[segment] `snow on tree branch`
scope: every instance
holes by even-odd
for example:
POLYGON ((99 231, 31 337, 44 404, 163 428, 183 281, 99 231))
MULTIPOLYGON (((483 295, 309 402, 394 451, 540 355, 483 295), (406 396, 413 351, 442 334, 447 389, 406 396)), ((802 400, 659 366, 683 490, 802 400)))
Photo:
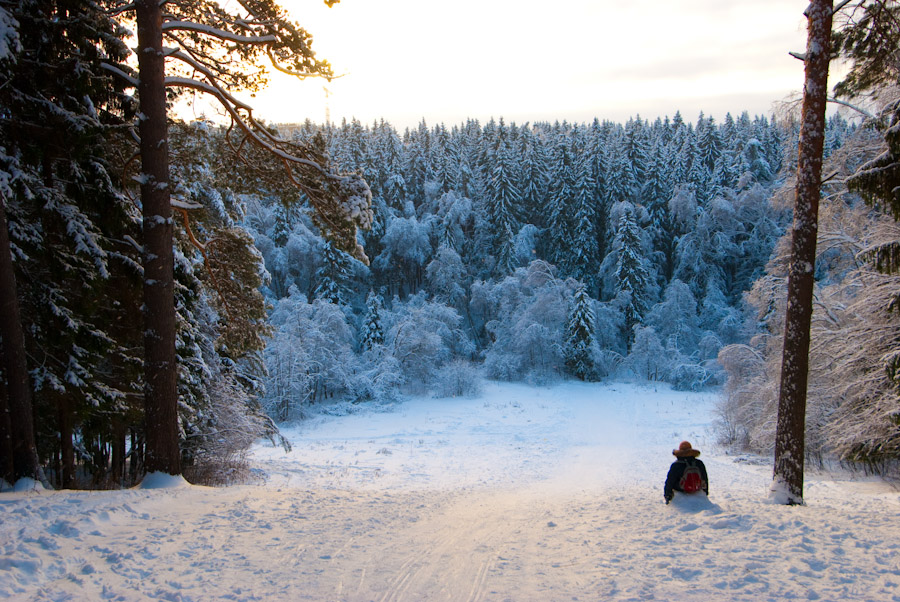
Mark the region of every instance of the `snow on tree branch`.
POLYGON ((112 73, 127 82, 132 86, 136 88, 139 86, 139 80, 117 67, 108 63, 101 63, 100 66, 103 69, 112 73))
POLYGON ((273 35, 257 36, 245 36, 239 35, 220 29, 188 21, 171 20, 163 23, 162 28, 164 33, 175 31, 188 31, 202 34, 222 40, 242 44, 271 44, 277 41, 277 37, 273 35))

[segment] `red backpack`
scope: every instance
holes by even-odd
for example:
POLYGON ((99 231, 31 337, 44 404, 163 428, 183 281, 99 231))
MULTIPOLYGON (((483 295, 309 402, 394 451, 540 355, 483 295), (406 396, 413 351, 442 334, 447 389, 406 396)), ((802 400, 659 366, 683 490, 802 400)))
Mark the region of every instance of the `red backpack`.
POLYGON ((699 469, 694 463, 687 463, 679 483, 679 489, 685 493, 694 493, 703 490, 703 480, 699 469))

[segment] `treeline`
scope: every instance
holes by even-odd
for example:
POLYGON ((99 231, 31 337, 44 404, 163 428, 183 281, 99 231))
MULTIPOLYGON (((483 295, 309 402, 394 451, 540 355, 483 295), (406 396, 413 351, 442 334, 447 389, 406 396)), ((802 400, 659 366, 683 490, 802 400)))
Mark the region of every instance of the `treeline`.
MULTIPOLYGON (((637 117, 623 125, 609 122, 516 124, 471 121, 455 127, 421 125, 400 135, 389 123, 281 126, 284 132, 304 140, 321 140, 341 167, 362 173, 372 189, 375 220, 363 237, 370 267, 354 262, 321 239, 305 215, 263 196, 248 200, 248 224, 270 275, 264 291, 276 308, 271 318, 275 333, 266 350, 269 379, 264 404, 279 421, 298 414, 305 404, 328 398, 358 400, 386 398, 410 389, 458 393, 456 382, 477 383, 476 365, 487 377, 541 382, 570 375, 585 379, 626 376, 658 380, 693 389, 721 382, 723 375, 715 359, 721 346, 746 340, 741 297, 762 271, 790 213, 768 202, 779 171, 790 168, 795 144, 795 125, 742 114, 737 120, 727 115, 720 124, 702 114, 695 125, 676 117, 647 122, 637 117)), ((828 150, 837 149, 854 128, 836 115, 828 122, 828 150)))

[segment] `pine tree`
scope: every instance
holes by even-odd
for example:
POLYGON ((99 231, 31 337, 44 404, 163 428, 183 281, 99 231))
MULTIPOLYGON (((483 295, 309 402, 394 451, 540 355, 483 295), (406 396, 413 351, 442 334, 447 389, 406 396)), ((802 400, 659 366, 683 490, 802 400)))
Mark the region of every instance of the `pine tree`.
POLYGON ((722 145, 717 128, 712 117, 704 118, 701 112, 697 127, 697 143, 698 159, 709 172, 713 172, 716 164, 722 153, 722 145))
POLYGON ((812 308, 818 213, 822 171, 827 82, 830 60, 833 0, 813 0, 807 9, 808 39, 805 61, 805 78, 792 244, 792 256, 789 271, 787 304, 774 465, 773 492, 778 502, 788 504, 803 504, 803 474, 805 439, 805 422, 809 361, 810 327, 812 308))
POLYGON ((522 221, 540 226, 544 224, 543 206, 547 196, 549 184, 548 165, 546 147, 533 135, 532 130, 528 129, 520 140, 522 196, 521 202, 522 210, 522 221))
POLYGON ((628 201, 632 198, 632 193, 635 189, 634 176, 623 148, 619 145, 617 140, 611 143, 607 157, 609 161, 606 192, 606 201, 609 206, 628 201))
MULTIPOLYGON (((674 235, 668 215, 668 202, 672 195, 672 188, 669 177, 671 160, 668 147, 663 146, 662 141, 658 139, 654 147, 654 151, 648 169, 648 180, 642 195, 643 203, 648 212, 650 219, 648 229, 652 239, 654 252, 665 258, 671 258, 671 251, 674 247, 674 235)), ((671 276, 671 266, 664 262, 664 268, 659 270, 666 280, 671 276)))
POLYGON ((35 438, 53 441, 47 448, 60 453, 62 465, 60 485, 70 487, 73 481, 75 415, 108 407, 131 389, 104 369, 131 355, 116 346, 111 333, 126 312, 127 278, 112 274, 124 264, 133 267, 133 247, 119 241, 135 235, 133 214, 113 183, 110 150, 119 144, 111 132, 134 112, 124 82, 112 80, 108 69, 127 74, 125 32, 99 5, 74 2, 46 3, 28 1, 3 5, 0 11, 16 20, 11 53, 0 59, 0 188, 7 222, 16 226, 3 232, 8 243, 0 252, 9 261, 11 248, 17 249, 15 264, 3 262, 3 323, 18 321, 17 329, 28 333, 28 341, 3 328, 4 356, 12 356, 17 366, 5 366, 12 422, 14 477, 41 478, 33 449, 35 438), (28 411, 41 419, 26 427, 28 411), (25 373, 26 352, 35 365, 25 373))
POLYGON ((628 185, 628 200, 635 202, 640 202, 640 195, 646 183, 648 163, 649 145, 643 122, 639 115, 634 119, 630 119, 625 126, 625 136, 623 142, 624 157, 627 162, 630 174, 628 185))
POLYGON ((625 304, 622 310, 625 318, 626 340, 629 349, 634 336, 633 330, 634 326, 641 323, 648 309, 651 279, 641 248, 639 228, 634 219, 633 210, 629 208, 623 212, 614 245, 618 253, 618 258, 615 275, 617 297, 623 298, 625 304))
POLYGON ((141 166, 141 198, 143 217, 144 308, 148 326, 145 330, 145 410, 147 425, 147 470, 181 474, 178 440, 176 380, 173 229, 167 133, 167 87, 196 90, 212 95, 239 124, 246 141, 272 154, 272 161, 288 169, 287 180, 301 188, 314 209, 313 218, 341 248, 366 261, 365 254, 357 242, 357 227, 367 228, 371 223, 371 193, 360 177, 339 175, 329 168, 321 145, 299 145, 280 140, 255 120, 250 107, 230 94, 241 88, 254 90, 258 83, 256 76, 268 61, 280 70, 303 77, 310 75, 331 76, 330 65, 314 58, 308 33, 286 19, 284 12, 271 0, 262 0, 226 8, 213 1, 159 3, 153 0, 141 0, 122 8, 123 13, 133 10, 138 36, 137 52, 139 77, 137 84, 141 115, 139 123, 141 166), (167 60, 196 77, 166 77, 167 60), (169 50, 163 51, 163 37, 169 50))
POLYGON ((595 188, 590 171, 589 158, 586 153, 580 153, 577 157, 573 172, 575 184, 572 212, 572 229, 570 239, 570 255, 564 267, 569 275, 583 282, 592 292, 597 290, 597 267, 601 261, 599 244, 600 234, 597 230, 598 222, 598 203, 594 194, 595 188))
POLYGON ((22 478, 43 480, 35 442, 34 417, 30 379, 28 374, 26 353, 10 244, 5 206, 4 191, 0 191, 0 262, 0 285, 2 285, 0 329, 3 345, 0 349, 5 383, 0 411, 0 477, 10 484, 22 478))
POLYGON ((493 233, 492 247, 496 254, 497 259, 496 268, 500 274, 510 273, 516 266, 513 249, 515 236, 519 228, 518 216, 522 195, 519 185, 518 167, 515 162, 512 148, 505 125, 501 119, 498 131, 497 146, 493 153, 493 166, 486 193, 487 214, 493 233))
MULTIPOLYGON (((835 93, 844 98, 851 100, 871 94, 878 97, 883 95, 883 91, 895 86, 898 80, 898 67, 894 59, 900 38, 900 5, 896 2, 867 1, 860 3, 862 14, 835 37, 835 48, 852 64, 848 74, 835 88, 835 93)), ((881 154, 860 167, 847 182, 852 191, 860 193, 870 203, 883 208, 892 214, 894 218, 900 220, 900 133, 897 124, 900 120, 900 100, 891 100, 883 109, 877 120, 872 120, 881 132, 885 148, 881 154)))
POLYGON ((366 313, 364 317, 360 337, 360 343, 363 351, 370 351, 379 346, 384 344, 385 336, 382 323, 383 301, 380 295, 375 294, 374 291, 370 291, 367 297, 366 304, 366 313))
POLYGON ((771 167, 766 159, 762 143, 755 138, 749 140, 745 146, 744 154, 746 163, 749 165, 749 170, 758 182, 768 182, 774 178, 771 167))
POLYGON ((323 254, 321 266, 316 273, 317 285, 314 293, 316 298, 323 299, 340 306, 347 306, 349 302, 350 288, 349 282, 351 278, 351 259, 347 254, 336 248, 331 241, 326 240, 323 247, 323 254))
POLYGON ((453 162, 452 146, 450 142, 450 135, 443 123, 435 127, 433 139, 431 162, 433 166, 433 182, 437 185, 436 194, 447 192, 450 188, 454 171, 453 166, 453 162))
POLYGON ((565 364, 568 370, 580 380, 590 380, 595 374, 593 355, 595 345, 594 332, 595 319, 592 306, 592 301, 584 285, 579 285, 575 291, 572 307, 566 328, 565 353, 565 364))
POLYGON ((545 221, 547 225, 546 234, 547 258, 557 266, 564 266, 568 260, 570 248, 569 242, 572 220, 571 216, 572 204, 572 199, 575 194, 572 159, 571 153, 565 140, 560 140, 557 144, 555 160, 551 175, 551 186, 546 211, 545 221))
POLYGON ((405 138, 405 142, 408 147, 403 168, 404 179, 409 198, 416 207, 425 201, 425 184, 433 175, 430 153, 432 143, 430 130, 423 119, 415 130, 407 131, 405 138))

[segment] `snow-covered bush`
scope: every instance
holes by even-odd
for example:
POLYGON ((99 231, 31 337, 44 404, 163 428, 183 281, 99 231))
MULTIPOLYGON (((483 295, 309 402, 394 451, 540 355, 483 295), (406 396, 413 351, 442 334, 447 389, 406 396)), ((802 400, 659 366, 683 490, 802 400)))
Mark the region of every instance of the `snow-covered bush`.
POLYGON ((392 356, 379 350, 371 351, 362 355, 362 366, 361 370, 353 381, 354 385, 351 391, 353 400, 357 402, 362 401, 380 403, 390 402, 398 400, 405 382, 399 361, 392 356))
POLYGON ((357 356, 353 353, 354 339, 352 332, 340 307, 320 299, 311 303, 293 286, 290 296, 279 300, 270 317, 270 322, 276 329, 265 351, 265 360, 268 373, 264 406, 269 415, 280 421, 291 419, 302 406, 327 399, 341 398, 353 392, 359 370, 357 356))
POLYGON ((439 368, 452 359, 460 357, 471 357, 474 352, 474 346, 461 327, 463 319, 456 310, 439 302, 425 300, 424 295, 414 295, 405 303, 396 302, 390 315, 390 322, 385 339, 385 347, 398 363, 405 382, 412 389, 427 388, 439 368))
POLYGON ((631 351, 620 366, 629 371, 638 378, 653 381, 660 381, 668 379, 671 366, 671 359, 653 326, 635 326, 635 336, 631 351))
POLYGON ((693 391, 697 391, 713 383, 712 379, 714 375, 709 371, 705 365, 682 359, 681 361, 676 361, 669 374, 669 381, 676 390, 693 391))
POLYGON ((432 383, 432 389, 434 397, 476 397, 481 393, 483 386, 480 368, 468 361, 460 359, 456 359, 446 364, 437 371, 432 383))
POLYGON ((523 378, 532 382, 541 382, 561 376, 564 365, 564 341, 570 301, 574 284, 557 279, 553 267, 543 261, 534 261, 526 268, 519 268, 512 275, 493 285, 487 283, 479 292, 479 297, 473 298, 487 313, 486 329, 494 342, 485 352, 485 370, 489 377, 509 380, 523 378))

